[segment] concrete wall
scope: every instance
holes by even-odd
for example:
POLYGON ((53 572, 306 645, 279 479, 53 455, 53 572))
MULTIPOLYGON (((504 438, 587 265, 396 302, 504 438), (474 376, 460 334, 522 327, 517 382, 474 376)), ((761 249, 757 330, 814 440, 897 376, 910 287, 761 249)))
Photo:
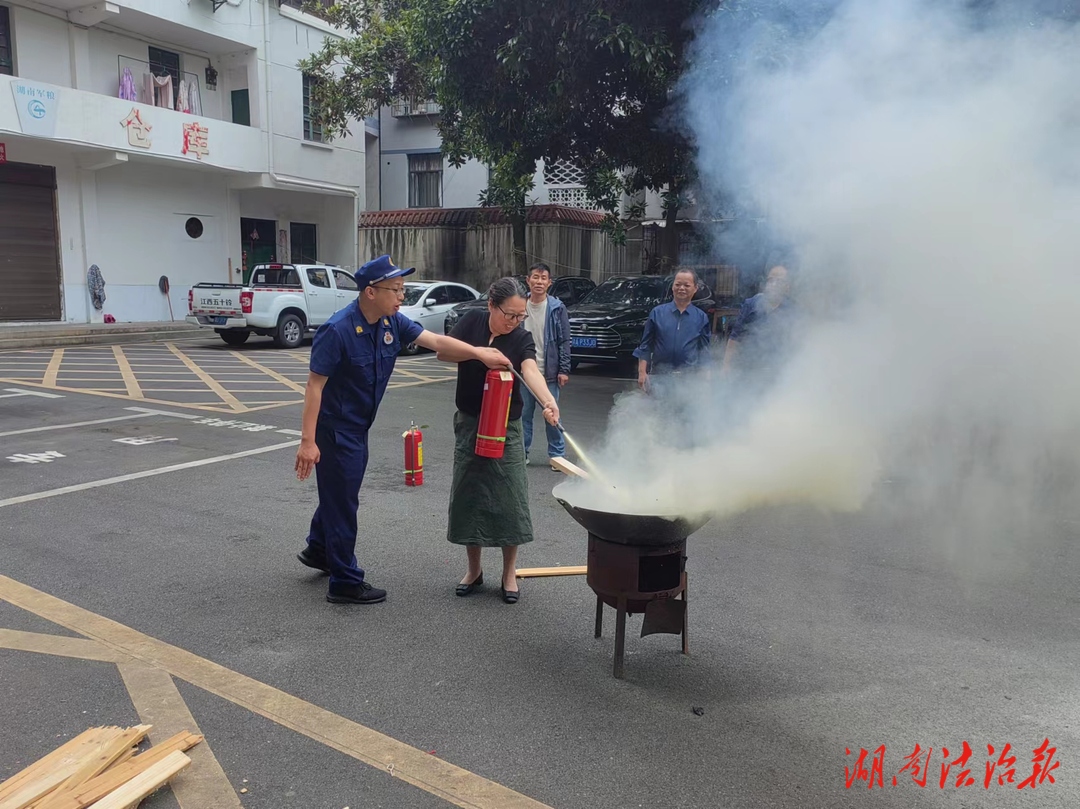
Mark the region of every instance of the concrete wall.
POLYGON ((9 7, 9 13, 14 42, 16 71, 19 75, 52 84, 68 87, 72 86, 72 70, 68 31, 69 26, 65 20, 22 7, 9 7))
MULTIPOLYGON (((435 280, 460 281, 482 290, 497 278, 514 272, 511 227, 506 225, 471 228, 381 228, 360 230, 360 250, 361 262, 388 252, 400 266, 416 266, 418 275, 435 280)), ((611 275, 641 273, 640 245, 617 246, 598 230, 564 225, 540 224, 527 227, 528 262, 545 261, 557 275, 586 275, 598 283, 611 275), (590 268, 582 268, 582 245, 586 241, 589 246, 585 254, 591 257, 590 268)))

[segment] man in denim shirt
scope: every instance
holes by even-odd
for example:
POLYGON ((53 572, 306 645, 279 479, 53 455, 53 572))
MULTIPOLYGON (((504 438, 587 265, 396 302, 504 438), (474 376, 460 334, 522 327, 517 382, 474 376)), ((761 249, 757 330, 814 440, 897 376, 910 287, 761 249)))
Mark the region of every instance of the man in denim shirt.
POLYGON ((673 300, 655 307, 648 317, 641 342, 632 355, 638 359, 638 386, 647 393, 655 385, 651 377, 668 375, 695 368, 708 359, 711 341, 711 324, 705 312, 691 303, 698 286, 697 276, 692 270, 680 270, 675 276, 673 283, 673 300))

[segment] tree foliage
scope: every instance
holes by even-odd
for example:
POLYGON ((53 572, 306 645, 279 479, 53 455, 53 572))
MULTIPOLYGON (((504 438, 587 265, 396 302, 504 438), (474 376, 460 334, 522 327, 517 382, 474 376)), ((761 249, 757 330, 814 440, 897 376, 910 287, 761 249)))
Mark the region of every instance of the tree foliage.
POLYGON ((437 123, 447 160, 456 167, 473 158, 490 167, 490 183, 479 202, 503 208, 520 226, 523 249, 525 203, 531 190, 537 161, 570 161, 584 170, 588 194, 607 215, 612 234, 621 233, 620 207, 623 191, 666 189, 665 206, 672 219, 682 201, 682 193, 694 182, 693 146, 670 109, 695 27, 695 18, 717 6, 721 0, 343 0, 327 10, 328 20, 354 34, 342 39, 328 38, 322 50, 300 65, 317 79, 314 98, 325 133, 346 133, 350 118, 370 116, 380 107, 404 99, 433 99, 443 108, 437 123))

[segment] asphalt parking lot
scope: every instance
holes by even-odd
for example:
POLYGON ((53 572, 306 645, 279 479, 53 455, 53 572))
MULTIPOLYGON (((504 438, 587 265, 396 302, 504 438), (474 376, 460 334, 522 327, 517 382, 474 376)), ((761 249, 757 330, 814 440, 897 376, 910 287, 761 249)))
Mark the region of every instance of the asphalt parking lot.
MULTIPOLYGON (((494 586, 466 599, 454 597, 465 554, 444 537, 452 452, 453 383, 434 381, 392 388, 379 411, 361 504, 357 553, 372 582, 390 592, 386 604, 353 608, 324 602, 326 579, 296 562, 315 501, 314 481, 297 482, 292 471, 300 395, 267 402, 133 396, 120 371, 118 390, 88 392, 30 377, 35 369, 0 387, 0 781, 86 727, 158 717, 156 727, 196 724, 207 743, 188 773, 145 806, 274 808, 439 807, 601 809, 632 807, 1070 807, 1080 805, 1079 521, 1063 514, 1054 531, 999 550, 985 565, 959 565, 956 549, 928 531, 923 517, 874 506, 859 515, 836 516, 803 509, 770 509, 707 525, 689 540, 691 656, 670 635, 639 637, 640 615, 628 621, 626 679, 611 677, 612 636, 593 639, 595 598, 580 576, 524 579, 520 604, 503 605, 494 586), (401 432, 414 420, 425 428, 425 485, 404 487, 401 432), (984 783, 986 765, 1007 743, 1016 759, 1014 781, 984 783), (1046 738, 1059 766, 1032 786, 1016 788, 1033 773, 1033 752, 1046 738), (969 762, 953 765, 966 741, 972 752, 969 762), (911 763, 926 757, 924 786, 911 763), (965 767, 975 783, 955 786, 965 767)), ((585 564, 585 533, 553 499, 550 488, 562 478, 541 465, 529 471, 536 542, 522 550, 522 568, 585 564)), ((601 435, 613 397, 632 383, 584 368, 563 393, 563 421, 587 447, 601 435)), ((424 380, 446 375, 429 355, 404 367, 424 380)), ((183 353, 216 352, 238 366, 232 351, 194 341, 183 353)), ((285 359, 258 349, 249 358, 275 371, 285 359)))

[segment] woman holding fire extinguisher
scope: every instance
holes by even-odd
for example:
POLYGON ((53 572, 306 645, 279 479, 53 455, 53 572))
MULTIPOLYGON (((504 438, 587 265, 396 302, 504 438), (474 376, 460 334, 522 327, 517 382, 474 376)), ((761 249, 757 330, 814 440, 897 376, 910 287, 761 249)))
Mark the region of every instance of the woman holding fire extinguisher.
MULTIPOLYGON (((533 540, 521 422, 522 402, 518 379, 498 380, 487 386, 487 369, 483 363, 470 361, 459 364, 456 395, 454 471, 449 504, 448 541, 467 547, 468 569, 455 594, 467 597, 483 584, 481 548, 501 547, 503 559, 501 591, 504 602, 514 604, 520 596, 516 573, 517 547, 533 540), (486 386, 492 398, 499 396, 499 385, 511 386, 504 435, 481 436, 481 443, 501 445, 501 458, 477 454, 477 439, 486 386)), ((554 426, 559 422, 559 410, 535 361, 536 351, 531 332, 519 327, 526 317, 526 292, 514 278, 501 278, 488 289, 488 309, 465 313, 450 335, 472 346, 496 348, 506 356, 541 402, 545 419, 554 426)), ((504 424, 495 424, 493 432, 501 432, 504 424)))

